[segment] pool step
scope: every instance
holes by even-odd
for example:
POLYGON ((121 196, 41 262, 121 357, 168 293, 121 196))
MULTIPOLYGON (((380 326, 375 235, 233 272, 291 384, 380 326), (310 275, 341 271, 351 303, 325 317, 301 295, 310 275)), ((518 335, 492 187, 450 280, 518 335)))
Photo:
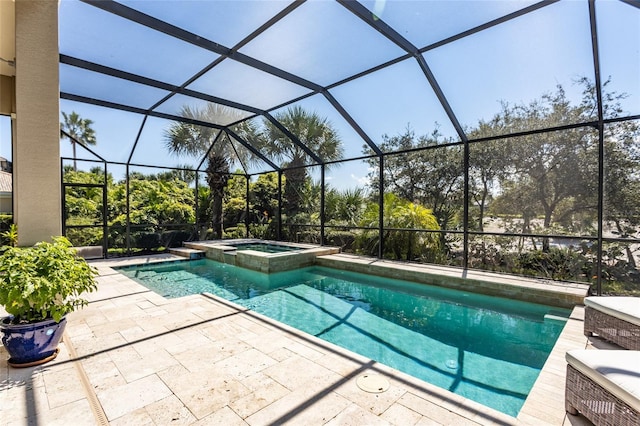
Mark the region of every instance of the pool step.
POLYGON ((176 248, 169 248, 169 253, 184 257, 188 257, 190 259, 200 259, 205 257, 205 252, 201 250, 194 249, 183 247, 176 248))

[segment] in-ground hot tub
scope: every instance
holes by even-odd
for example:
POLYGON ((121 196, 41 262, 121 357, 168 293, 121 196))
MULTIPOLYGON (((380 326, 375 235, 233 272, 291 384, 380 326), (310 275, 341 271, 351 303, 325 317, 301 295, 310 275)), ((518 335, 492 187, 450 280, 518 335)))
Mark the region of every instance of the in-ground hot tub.
POLYGON ((301 247, 297 246, 287 245, 283 243, 273 243, 266 241, 261 241, 259 242, 244 242, 235 244, 228 244, 234 247, 239 251, 248 250, 252 250, 267 253, 278 253, 296 251, 303 250, 307 247, 301 247))
POLYGON ((206 253, 206 258, 261 272, 270 273, 284 271, 314 265, 316 256, 340 253, 339 247, 333 247, 254 239, 233 239, 231 240, 214 240, 194 242, 185 242, 185 246, 192 249, 200 250, 206 253))

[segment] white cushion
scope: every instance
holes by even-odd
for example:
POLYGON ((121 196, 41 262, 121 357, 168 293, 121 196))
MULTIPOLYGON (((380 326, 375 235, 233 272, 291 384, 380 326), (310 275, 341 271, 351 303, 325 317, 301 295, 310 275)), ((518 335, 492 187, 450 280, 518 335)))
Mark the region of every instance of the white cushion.
POLYGON ((636 325, 640 326, 640 297, 632 297, 612 296, 608 297, 604 296, 585 297, 584 302, 585 305, 604 313, 636 325))
POLYGON ((622 350, 574 350, 566 352, 566 360, 571 366, 636 410, 640 412, 640 351, 622 350))

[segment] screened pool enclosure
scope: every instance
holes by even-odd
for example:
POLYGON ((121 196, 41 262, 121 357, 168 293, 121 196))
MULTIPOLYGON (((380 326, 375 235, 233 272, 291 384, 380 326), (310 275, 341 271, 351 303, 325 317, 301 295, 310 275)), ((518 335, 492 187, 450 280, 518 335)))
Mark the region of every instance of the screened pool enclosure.
POLYGON ((232 1, 61 1, 59 8, 61 142, 64 232, 76 246, 102 245, 107 256, 157 251, 192 240, 247 237, 340 246, 344 252, 383 258, 504 272, 568 281, 589 281, 596 292, 640 295, 640 6, 636 1, 232 1))

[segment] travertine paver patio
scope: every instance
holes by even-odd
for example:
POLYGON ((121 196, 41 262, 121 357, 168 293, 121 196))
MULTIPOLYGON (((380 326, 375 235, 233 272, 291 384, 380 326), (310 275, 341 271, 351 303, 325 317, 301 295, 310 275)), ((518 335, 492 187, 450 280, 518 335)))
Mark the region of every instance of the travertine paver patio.
POLYGON ((508 425, 512 424, 549 425, 578 425, 587 423, 580 417, 567 416, 564 410, 564 353, 569 349, 586 347, 589 343, 582 333, 582 307, 575 309, 522 411, 516 419, 406 375, 213 296, 199 295, 176 299, 165 299, 111 269, 112 265, 130 262, 150 262, 172 258, 168 254, 140 259, 94 262, 100 271, 99 291, 90 295, 91 303, 86 309, 71 314, 60 353, 56 360, 39 367, 16 369, 7 367, 5 349, 0 347, 0 425, 91 425, 95 424, 142 425, 194 424, 199 425, 255 425, 284 424, 307 425, 508 425), (362 391, 355 383, 363 373, 382 375, 391 382, 387 392, 375 394, 362 391))

